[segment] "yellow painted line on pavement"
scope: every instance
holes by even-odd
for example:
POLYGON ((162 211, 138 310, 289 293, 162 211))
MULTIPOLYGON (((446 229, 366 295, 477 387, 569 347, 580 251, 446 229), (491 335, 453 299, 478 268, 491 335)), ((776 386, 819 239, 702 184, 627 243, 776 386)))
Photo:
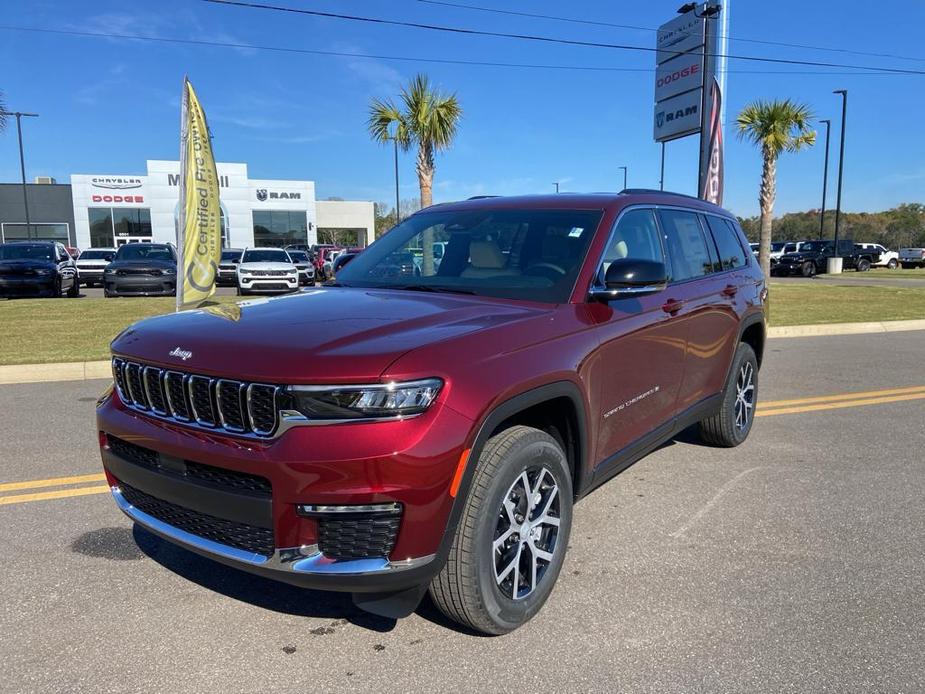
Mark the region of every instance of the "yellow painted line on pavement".
POLYGON ((4 492, 58 486, 104 481, 106 476, 100 472, 92 474, 27 481, 7 483, 0 484, 0 492, 4 492))
POLYGON ((759 409, 765 409, 796 405, 803 405, 817 403, 843 401, 914 393, 925 392, 925 385, 857 392, 836 394, 824 396, 817 396, 785 400, 772 401, 759 403, 759 409))
POLYGON ((925 391, 922 392, 874 398, 869 398, 850 400, 831 401, 826 403, 810 404, 801 406, 770 408, 760 408, 755 412, 755 417, 780 415, 849 408, 914 400, 925 399, 925 391))
POLYGON ((37 501, 56 499, 106 493, 110 491, 110 487, 107 485, 100 486, 84 487, 60 490, 4 496, 0 496, 0 505, 5 505, 37 501))

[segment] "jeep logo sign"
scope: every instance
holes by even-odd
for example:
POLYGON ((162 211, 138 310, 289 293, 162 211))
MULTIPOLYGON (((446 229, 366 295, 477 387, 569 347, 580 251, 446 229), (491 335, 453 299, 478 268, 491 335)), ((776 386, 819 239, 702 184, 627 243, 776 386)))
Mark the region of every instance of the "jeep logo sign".
POLYGON ((696 89, 665 100, 656 104, 654 116, 654 139, 659 142, 675 139, 699 131, 701 126, 701 99, 702 89, 696 89))

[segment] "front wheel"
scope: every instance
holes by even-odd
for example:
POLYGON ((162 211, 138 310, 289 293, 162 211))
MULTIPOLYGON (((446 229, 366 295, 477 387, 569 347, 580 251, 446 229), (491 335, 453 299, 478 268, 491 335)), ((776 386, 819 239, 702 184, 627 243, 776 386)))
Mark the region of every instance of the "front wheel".
POLYGON ((72 286, 68 289, 67 296, 70 298, 78 298, 80 295, 80 291, 79 279, 75 276, 73 280, 72 286))
POLYGON ((730 376, 723 392, 722 404, 716 413, 700 422, 701 436, 706 442, 716 446, 727 447, 738 446, 746 440, 752 426, 758 395, 758 366, 756 356, 751 346, 743 342, 738 345, 733 362, 730 376))
POLYGON ((816 267, 814 262, 810 261, 805 261, 801 267, 801 272, 803 277, 813 277, 816 273, 816 267))
POLYGON ((510 632, 530 620, 541 608, 551 593, 563 563, 572 519, 572 480, 565 454, 554 438, 539 429, 517 425, 497 434, 488 441, 477 462, 472 483, 446 564, 432 582, 429 590, 434 603, 449 618, 482 633, 495 635, 510 632))

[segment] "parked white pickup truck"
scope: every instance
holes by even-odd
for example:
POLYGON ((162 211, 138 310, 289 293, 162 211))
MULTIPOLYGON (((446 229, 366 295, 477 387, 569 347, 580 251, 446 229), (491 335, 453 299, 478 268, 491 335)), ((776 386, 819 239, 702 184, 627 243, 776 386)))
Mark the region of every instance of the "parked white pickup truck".
POLYGON ((879 259, 872 262, 872 267, 886 267, 890 269, 896 269, 899 265, 899 255, 896 251, 892 251, 880 244, 874 243, 857 243, 856 245, 860 250, 871 251, 874 258, 879 253, 879 259))
POLYGON ((925 248, 917 247, 911 248, 901 248, 899 254, 899 261, 903 268, 910 268, 925 267, 925 248))

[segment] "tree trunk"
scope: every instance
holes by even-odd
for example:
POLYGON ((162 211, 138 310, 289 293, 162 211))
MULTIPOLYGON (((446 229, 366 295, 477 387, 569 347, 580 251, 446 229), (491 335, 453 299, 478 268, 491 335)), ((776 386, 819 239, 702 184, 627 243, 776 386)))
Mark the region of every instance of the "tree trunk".
POLYGON ((763 152, 763 165, 759 199, 761 213, 759 247, 759 264, 766 278, 770 276, 770 248, 772 237, 772 226, 773 210, 776 194, 776 155, 773 151, 766 149, 763 152))
MULTIPOLYGON (((423 210, 432 205, 432 190, 435 166, 432 146, 427 143, 422 143, 419 147, 416 166, 419 182, 421 205, 423 210)), ((432 227, 427 227, 422 234, 422 260, 421 273, 426 278, 435 274, 433 247, 434 239, 432 227)))

